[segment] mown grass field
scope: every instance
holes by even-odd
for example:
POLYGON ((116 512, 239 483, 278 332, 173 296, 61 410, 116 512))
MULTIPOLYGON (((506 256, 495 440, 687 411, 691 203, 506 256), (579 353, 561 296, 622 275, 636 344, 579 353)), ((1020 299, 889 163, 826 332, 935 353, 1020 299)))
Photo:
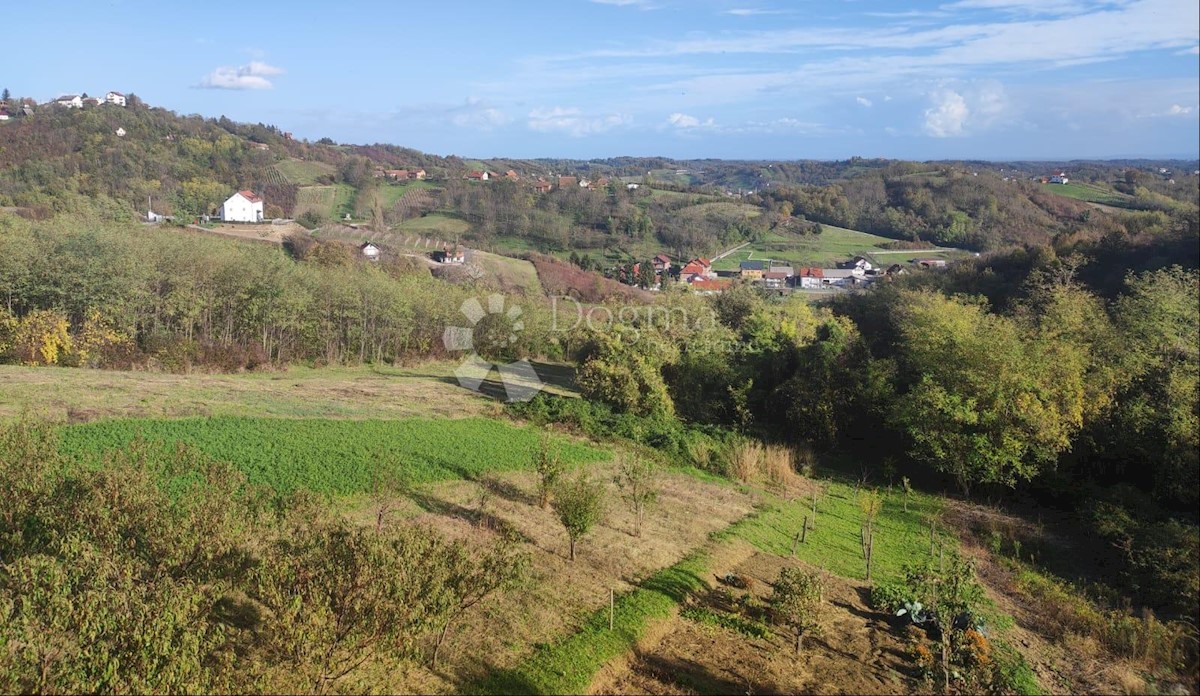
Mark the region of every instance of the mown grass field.
MULTIPOLYGON (((537 430, 488 419, 421 419, 349 421, 345 420, 224 417, 174 420, 153 419, 112 420, 67 426, 60 429, 60 450, 80 463, 97 462, 105 452, 123 448, 139 438, 151 446, 173 446, 181 441, 218 460, 230 462, 247 475, 251 483, 287 492, 302 488, 321 493, 348 495, 369 491, 383 473, 391 473, 406 485, 458 479, 474 479, 484 472, 529 469, 540 442, 537 430)), ((608 459, 604 451, 555 436, 556 451, 568 466, 608 459)))
POLYGON ((275 168, 284 178, 289 183, 304 186, 317 184, 322 177, 331 175, 336 172, 336 168, 332 165, 321 162, 292 159, 287 159, 276 164, 275 168))
MULTIPOLYGON (((493 414, 501 408, 493 399, 458 386, 453 373, 457 361, 428 362, 412 367, 318 367, 290 366, 286 370, 228 374, 180 374, 0 365, 0 420, 31 416, 60 422, 117 418, 176 418, 202 416, 240 416, 302 418, 369 419, 431 416, 451 418, 493 414)), ((570 381, 551 379, 558 367, 538 365, 539 370, 552 393, 572 393, 561 385, 570 381)))
POLYGON ((404 221, 396 228, 397 232, 432 236, 439 239, 450 241, 466 235, 470 229, 469 224, 461 219, 438 213, 432 213, 425 216, 404 221))
MULTIPOLYGON (((871 256, 873 252, 883 251, 882 245, 895 240, 877 235, 823 224, 822 234, 797 235, 771 234, 764 240, 732 254, 714 263, 716 270, 736 270, 742 261, 771 259, 790 263, 795 266, 831 267, 837 261, 846 260, 856 255, 871 256)), ((907 256, 889 254, 880 256, 880 262, 896 262, 907 256)), ((931 252, 912 252, 912 257, 936 256, 931 252)))
POLYGON ((1042 189, 1046 192, 1088 202, 1121 207, 1128 205, 1132 197, 1100 185, 1088 183, 1078 183, 1056 184, 1049 183, 1042 185, 1042 189))

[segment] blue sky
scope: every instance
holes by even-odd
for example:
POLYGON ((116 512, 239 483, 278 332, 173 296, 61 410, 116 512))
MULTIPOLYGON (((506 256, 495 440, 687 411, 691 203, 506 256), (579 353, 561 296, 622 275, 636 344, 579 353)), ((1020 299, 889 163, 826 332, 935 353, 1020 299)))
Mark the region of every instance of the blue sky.
POLYGON ((359 143, 390 142, 442 155, 536 157, 601 157, 623 155, 783 159, 864 157, 994 159, 1197 155, 1200 150, 1200 9, 1196 0, 953 0, 904 3, 876 0, 516 0, 412 2, 352 0, 326 4, 273 1, 193 3, 125 0, 43 1, 4 4, 6 56, 0 82, 15 94, 50 99, 60 93, 124 91, 175 111, 278 125, 303 137, 359 143))

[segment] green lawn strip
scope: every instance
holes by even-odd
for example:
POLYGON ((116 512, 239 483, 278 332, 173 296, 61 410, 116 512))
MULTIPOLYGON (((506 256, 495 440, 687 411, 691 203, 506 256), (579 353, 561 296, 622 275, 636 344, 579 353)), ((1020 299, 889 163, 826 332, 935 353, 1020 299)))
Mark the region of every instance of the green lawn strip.
MULTIPOLYGON (((825 491, 818 497, 815 529, 810 527, 805 543, 795 545, 797 558, 842 577, 864 580, 866 573, 860 538, 863 514, 852 486, 838 481, 825 481, 825 491)), ((936 498, 913 492, 905 512, 902 492, 889 495, 883 494, 884 502, 875 526, 872 581, 900 580, 903 566, 928 557, 930 553, 929 522, 941 508, 936 498)), ((730 532, 764 551, 782 556, 790 556, 795 535, 800 531, 806 516, 812 521, 811 501, 807 498, 788 501, 774 500, 762 514, 738 524, 730 532)), ((957 542, 940 531, 936 533, 938 543, 947 544, 947 550, 957 548, 957 542)))
POLYGON ((516 693, 541 694, 573 694, 585 692, 596 674, 606 663, 624 654, 638 642, 652 621, 667 618, 688 595, 704 587, 703 578, 708 571, 708 554, 699 551, 654 574, 637 589, 616 598, 613 615, 613 629, 609 630, 609 608, 605 607, 593 613, 578 631, 556 642, 541 646, 520 665, 513 669, 496 672, 464 690, 469 693, 509 694, 516 693))
MULTIPOLYGON (((402 483, 413 485, 446 480, 474 478, 485 472, 529 469, 541 437, 537 429, 481 418, 453 419, 347 420, 219 417, 171 420, 159 419, 108 420, 60 428, 60 451, 84 465, 98 465, 104 453, 122 448, 138 438, 153 446, 171 447, 181 441, 216 459, 230 462, 246 474, 251 483, 285 491, 304 488, 320 493, 347 495, 368 491, 381 468, 393 470, 402 483)), ((608 459, 608 452, 561 437, 555 437, 558 452, 566 464, 576 465, 608 459)))

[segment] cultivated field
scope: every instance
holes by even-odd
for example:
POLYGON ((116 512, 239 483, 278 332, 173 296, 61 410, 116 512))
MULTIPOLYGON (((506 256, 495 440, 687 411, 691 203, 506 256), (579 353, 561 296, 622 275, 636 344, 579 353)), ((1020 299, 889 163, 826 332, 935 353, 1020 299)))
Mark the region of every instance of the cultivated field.
POLYGON ((289 183, 302 186, 315 185, 324 177, 330 176, 336 173, 336 168, 332 165, 321 162, 292 159, 288 159, 277 163, 274 167, 285 180, 289 183))
POLYGON ((440 214, 434 213, 425 216, 404 221, 397 228, 397 232, 432 236, 447 241, 453 241, 457 238, 464 236, 469 232, 470 226, 464 221, 458 218, 440 214))
POLYGON ((355 190, 349 186, 344 184, 319 186, 306 186, 299 189, 293 216, 298 217, 309 211, 315 212, 327 219, 340 220, 348 213, 353 215, 354 207, 355 190))
POLYGON ((1088 183, 1068 183, 1066 184, 1043 184, 1041 188, 1046 192, 1088 202, 1119 207, 1127 207, 1132 197, 1101 185, 1088 183))

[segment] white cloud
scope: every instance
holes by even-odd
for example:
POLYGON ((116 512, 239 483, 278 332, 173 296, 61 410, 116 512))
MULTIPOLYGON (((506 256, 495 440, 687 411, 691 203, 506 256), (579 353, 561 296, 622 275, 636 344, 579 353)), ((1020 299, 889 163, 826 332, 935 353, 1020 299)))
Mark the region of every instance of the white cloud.
POLYGON ((869 99, 861 96, 856 97, 856 102, 860 105, 869 108, 873 106, 873 102, 869 99))
POLYGON ((681 129, 712 128, 716 126, 715 120, 711 117, 703 121, 696 117, 682 113, 672 113, 667 120, 668 125, 681 129))
POLYGON ((924 111, 923 130, 929 135, 940 138, 956 137, 1009 124, 1013 116, 1013 109, 1003 85, 993 79, 965 84, 943 85, 930 94, 931 106, 924 111))
POLYGON ((633 120, 629 115, 615 113, 593 116, 585 114, 581 109, 573 107, 569 108, 555 107, 550 109, 540 108, 530 112, 528 118, 528 127, 533 130, 546 133, 559 132, 576 137, 599 133, 630 124, 633 120))
POLYGON ((203 88, 237 90, 257 90, 273 88, 273 84, 268 78, 283 74, 284 70, 261 61, 252 61, 245 65, 235 67, 225 66, 219 67, 204 77, 197 86, 203 88))
POLYGON ((924 129, 927 134, 938 138, 955 137, 964 135, 964 129, 970 114, 966 101, 961 94, 949 89, 942 89, 932 94, 933 105, 924 112, 925 119, 924 129))
POLYGON ((1174 104, 1162 115, 1171 116, 1185 116, 1190 114, 1194 111, 1194 107, 1188 106, 1183 106, 1178 104, 1174 104))
POLYGON ((505 125, 512 120, 506 113, 491 106, 482 99, 473 97, 468 99, 464 105, 448 110, 451 114, 451 122, 458 127, 489 131, 497 127, 505 125))

